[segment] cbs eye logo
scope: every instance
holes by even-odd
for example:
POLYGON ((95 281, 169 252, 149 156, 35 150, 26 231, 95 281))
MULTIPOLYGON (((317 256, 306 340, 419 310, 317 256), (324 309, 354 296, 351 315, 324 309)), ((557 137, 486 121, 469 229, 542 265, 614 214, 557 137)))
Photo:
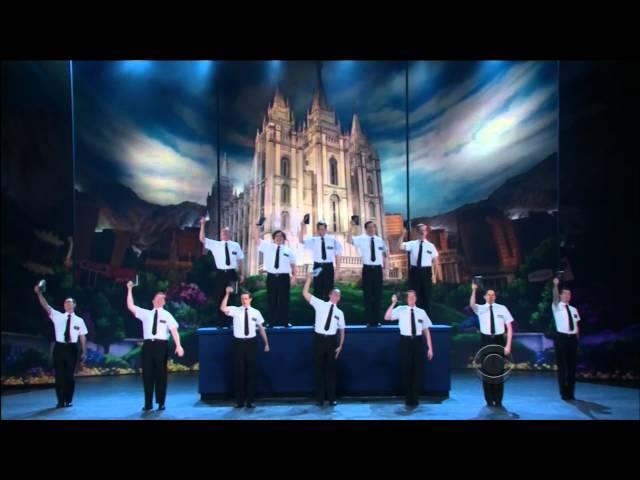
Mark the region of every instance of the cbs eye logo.
POLYGON ((483 346, 476 354, 473 360, 472 364, 478 375, 483 381, 494 384, 504 383, 511 375, 514 367, 514 363, 511 354, 505 356, 504 347, 496 344, 483 346))

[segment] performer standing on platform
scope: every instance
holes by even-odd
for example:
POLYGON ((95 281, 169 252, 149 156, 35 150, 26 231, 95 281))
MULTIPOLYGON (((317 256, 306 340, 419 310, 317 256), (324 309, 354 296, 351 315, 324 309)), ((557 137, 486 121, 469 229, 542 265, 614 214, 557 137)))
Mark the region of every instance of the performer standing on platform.
POLYGON ((304 239, 306 227, 303 220, 299 233, 299 241, 306 248, 313 252, 314 269, 322 267, 321 273, 314 278, 313 286, 314 288, 314 295, 321 300, 326 301, 335 284, 336 277, 340 267, 340 257, 342 254, 342 244, 332 235, 326 235, 327 224, 320 220, 317 224, 317 235, 304 239), (335 271, 334 268, 334 258, 335 260, 335 271))
POLYGON ((392 295, 392 302, 385 313, 384 320, 393 321, 397 320, 401 335, 400 348, 402 376, 406 398, 404 403, 409 407, 414 407, 418 405, 423 383, 424 351, 420 338, 424 338, 427 346, 427 358, 432 361, 433 355, 432 341, 429 328, 432 323, 426 312, 422 309, 416 306, 417 297, 415 291, 409 290, 407 294, 407 306, 396 307, 398 300, 396 295, 392 295))
POLYGON ((153 309, 149 310, 138 307, 134 304, 132 292, 133 282, 129 281, 127 285, 127 307, 142 323, 144 343, 142 349, 142 365, 145 401, 143 411, 148 411, 152 409, 154 388, 158 410, 164 410, 166 397, 168 374, 167 368, 168 354, 168 337, 170 332, 176 346, 175 353, 181 358, 184 354, 178 331, 178 324, 170 312, 164 309, 165 301, 165 295, 162 291, 155 294, 152 301, 153 309))
MULTIPOLYGON (((486 303, 482 305, 476 304, 476 292, 478 287, 476 283, 472 283, 472 291, 470 299, 470 308, 478 315, 481 335, 481 346, 492 345, 499 345, 504 347, 504 354, 509 355, 511 351, 512 339, 512 326, 513 318, 506 306, 496 303, 496 294, 494 290, 488 290, 484 296, 486 303), (505 329, 507 334, 506 343, 505 342, 505 329)), ((504 387, 504 383, 490 383, 483 380, 483 386, 485 398, 487 405, 502 408, 502 403, 504 387)))
MULTIPOLYGON (((228 227, 222 228, 220 241, 210 239, 205 237, 204 227, 206 220, 203 216, 200 221, 200 230, 199 237, 205 248, 211 251, 213 255, 217 269, 213 295, 214 302, 219 305, 225 295, 226 287, 230 286, 235 282, 244 283, 243 266, 244 255, 240 245, 236 242, 230 240, 230 232, 228 227)), ((220 313, 217 317, 217 324, 218 328, 224 328, 228 327, 229 318, 224 318, 220 313)))
POLYGON ((309 272, 303 290, 304 299, 315 309, 314 347, 317 405, 322 407, 326 398, 331 406, 336 406, 336 375, 337 359, 342 350, 345 338, 345 320, 343 312, 337 307, 341 294, 339 289, 332 289, 329 296, 329 301, 324 301, 309 293, 309 289, 313 273, 309 272), (336 339, 338 330, 339 332, 339 340, 336 339))
POLYGON ((383 269, 387 270, 387 260, 388 248, 382 238, 376 235, 376 224, 371 221, 367 221, 364 226, 366 234, 353 237, 350 231, 346 241, 357 247, 361 255, 363 264, 362 279, 362 286, 365 314, 369 327, 375 327, 379 325, 380 305, 382 293, 383 279, 383 269))
POLYGON ((228 286, 220 307, 222 312, 233 319, 234 353, 234 381, 236 401, 235 408, 243 408, 246 403, 247 408, 255 408, 254 402, 256 386, 256 356, 257 352, 256 333, 257 328, 264 343, 264 352, 270 352, 267 335, 263 327, 264 321, 263 317, 259 310, 251 307, 252 298, 249 292, 242 292, 241 297, 241 307, 227 306, 229 296, 234 289, 228 286))
POLYGON ((558 286, 560 280, 554 277, 553 284, 553 299, 552 310, 556 326, 555 347, 559 387, 562 400, 574 400, 576 363, 577 363, 577 350, 579 334, 578 322, 581 320, 577 309, 569 304, 571 300, 571 291, 567 288, 563 288, 559 293, 558 286))
POLYGON ((429 228, 426 224, 418 224, 415 228, 418 235, 418 239, 402 243, 400 248, 411 253, 410 254, 409 288, 415 291, 417 295, 417 305, 428 313, 430 313, 430 307, 432 288, 432 283, 436 283, 437 279, 436 275, 437 263, 439 254, 435 246, 427 240, 429 228))
POLYGON ((290 288, 295 285, 296 267, 296 261, 293 251, 284 244, 286 240, 286 234, 280 230, 274 231, 272 235, 274 241, 270 242, 259 238, 258 226, 256 226, 254 235, 259 252, 263 252, 263 267, 267 272, 267 279, 266 283, 267 293, 269 326, 281 326, 290 327, 289 316, 290 288))
POLYGON ((81 356, 82 363, 86 360, 86 336, 88 332, 84 320, 75 314, 76 301, 72 298, 66 298, 63 305, 65 314, 49 306, 37 284, 34 290, 42 307, 53 323, 56 341, 53 351, 53 362, 55 374, 55 387, 57 399, 56 408, 71 407, 75 388, 74 376, 78 353, 77 343, 80 343, 82 351, 81 356))

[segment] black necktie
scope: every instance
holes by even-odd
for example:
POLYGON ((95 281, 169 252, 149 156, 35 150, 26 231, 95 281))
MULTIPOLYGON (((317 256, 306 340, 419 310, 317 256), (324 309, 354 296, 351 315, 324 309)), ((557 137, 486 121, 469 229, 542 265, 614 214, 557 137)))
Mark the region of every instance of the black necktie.
POLYGON ((415 321, 415 317, 414 308, 411 308, 411 336, 414 337, 417 335, 415 321))
POLYGON ((321 252, 322 260, 326 260, 327 257, 325 243, 324 237, 321 237, 321 252))
POLYGON ((249 335, 249 325, 248 312, 248 308, 245 308, 244 321, 244 333, 245 337, 248 337, 249 335))
POLYGON ((421 267, 422 265, 422 256, 423 242, 421 239, 420 241, 418 254, 417 261, 417 265, 415 266, 421 267))
POLYGON ((374 242, 374 238, 372 235, 370 244, 371 252, 371 262, 375 262, 376 261, 375 246, 374 242))
POLYGON ((329 330, 334 306, 332 303, 324 326, 324 330, 327 331, 329 330))
POLYGON ((65 335, 65 342, 67 343, 71 343, 71 314, 68 314, 66 326, 65 335))
POLYGON ((568 317, 569 332, 572 332, 574 329, 574 324, 572 315, 568 304, 566 304, 566 310, 568 317))
POLYGON ((158 311, 156 308, 154 311, 154 317, 152 329, 152 335, 156 336, 157 331, 158 311))
POLYGON ((277 270, 279 268, 280 254, 280 247, 279 244, 276 250, 276 255, 275 259, 274 268, 277 270))
POLYGON ((491 335, 494 335, 495 333, 495 321, 492 305, 490 305, 490 331, 491 335))
POLYGON ((225 262, 227 266, 230 266, 231 262, 230 261, 230 255, 228 247, 228 242, 225 242, 225 262))

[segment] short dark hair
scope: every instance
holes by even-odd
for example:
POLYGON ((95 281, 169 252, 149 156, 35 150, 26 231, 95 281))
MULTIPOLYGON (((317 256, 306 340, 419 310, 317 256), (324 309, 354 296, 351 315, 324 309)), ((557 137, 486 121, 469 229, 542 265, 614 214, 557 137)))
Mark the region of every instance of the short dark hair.
POLYGON ((372 221, 370 220, 366 222, 365 222, 364 226, 365 230, 369 224, 374 224, 374 225, 376 224, 372 221))
POLYGON ((327 223, 323 221, 318 221, 316 225, 316 228, 320 228, 318 227, 325 226, 323 227, 327 228, 327 223))
POLYGON ((427 229, 429 228, 427 224, 423 223, 418 223, 415 227, 416 230, 421 230, 419 229, 423 226, 427 228, 427 229))
POLYGON ((564 286, 560 289, 560 293, 564 293, 562 292, 566 291, 570 293, 571 293, 571 289, 568 287, 564 286))
POLYGON ((67 297, 65 300, 65 302, 69 300, 73 303, 74 307, 76 304, 76 300, 72 297, 67 297))
POLYGON ((158 290, 154 293, 153 298, 154 298, 159 294, 160 294, 166 297, 166 292, 161 290, 158 290))
POLYGON ((277 234, 281 234, 283 236, 283 240, 287 241, 286 240, 286 235, 284 231, 280 230, 277 230, 273 232, 272 237, 274 239, 277 234))
POLYGON ((249 296, 251 299, 252 297, 252 296, 250 292, 250 291, 244 289, 240 291, 240 296, 245 295, 245 294, 249 296))

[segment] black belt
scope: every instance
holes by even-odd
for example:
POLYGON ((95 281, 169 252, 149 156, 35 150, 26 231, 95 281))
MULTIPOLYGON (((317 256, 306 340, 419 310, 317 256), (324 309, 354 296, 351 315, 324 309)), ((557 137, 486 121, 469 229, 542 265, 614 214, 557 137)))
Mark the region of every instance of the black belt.
POLYGON ((237 269, 235 268, 227 268, 229 269, 218 268, 219 271, 227 272, 230 271, 234 271, 237 269))
POLYGON ((493 334, 495 335, 481 333, 481 335, 486 336, 484 337, 489 337, 493 338, 498 337, 503 337, 505 335, 504 333, 500 334, 493 334))
POLYGON ((333 261, 328 261, 330 262, 313 262, 316 264, 321 265, 332 264, 333 266, 333 261))
POLYGON ((380 265, 369 265, 363 264, 363 267, 366 268, 382 268, 382 266, 380 265))
POLYGON ((402 335, 401 333, 401 337, 412 340, 415 339, 423 337, 421 335, 417 335, 413 336, 411 335, 402 335))
POLYGON ((426 268, 430 269, 433 267, 431 266, 417 266, 411 265, 411 268, 418 269, 428 269, 426 268))
POLYGON ((268 272, 267 271, 268 275, 277 276, 275 277, 284 276, 288 276, 291 274, 287 273, 272 273, 268 272))
POLYGON ((315 335, 321 336, 324 337, 333 337, 337 335, 335 334, 327 334, 319 333, 314 331, 315 335))
POLYGON ((168 342, 168 340, 156 339, 144 339, 144 343, 153 342, 168 342))
POLYGON ((77 345, 77 342, 60 342, 56 341, 56 344, 61 345, 68 346, 73 345, 77 345))
POLYGON ((244 338, 234 337, 235 340, 242 341, 255 340, 256 338, 256 336, 252 337, 250 337, 244 338))
POLYGON ((567 336, 576 336, 576 333, 569 333, 561 332, 557 332, 557 334, 567 336))

